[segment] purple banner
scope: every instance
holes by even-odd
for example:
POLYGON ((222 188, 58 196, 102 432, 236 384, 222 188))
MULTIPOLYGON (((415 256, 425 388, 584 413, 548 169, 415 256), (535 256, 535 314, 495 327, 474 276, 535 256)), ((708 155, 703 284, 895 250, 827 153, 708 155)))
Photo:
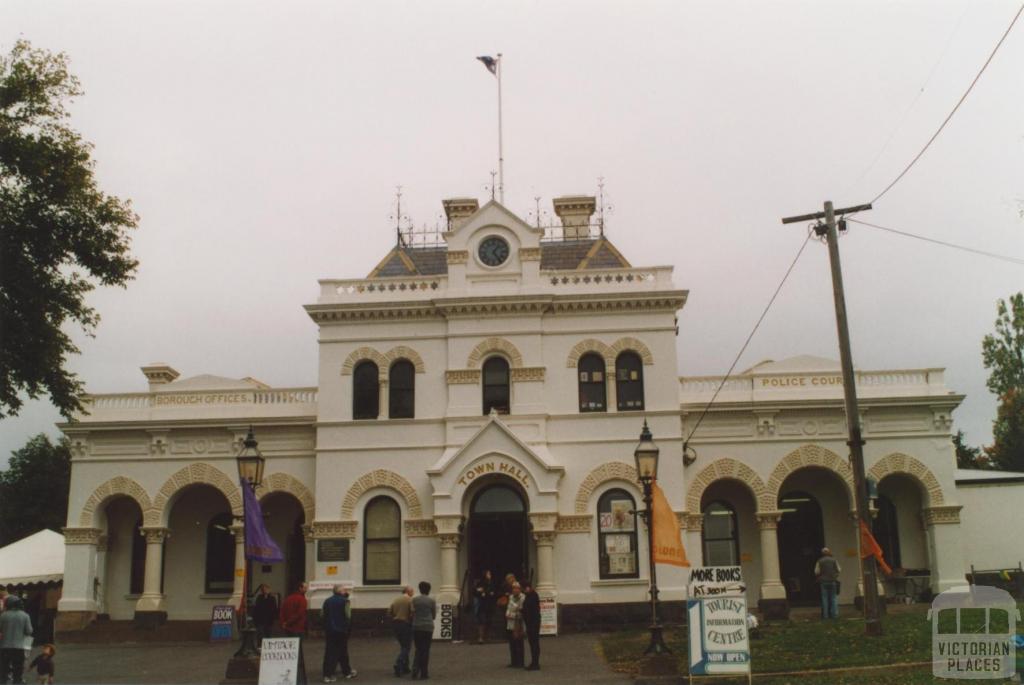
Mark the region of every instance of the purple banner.
POLYGON ((279 562, 284 561, 283 556, 279 548, 265 528, 261 507, 249 483, 242 479, 240 483, 243 494, 244 506, 245 558, 266 563, 279 562))

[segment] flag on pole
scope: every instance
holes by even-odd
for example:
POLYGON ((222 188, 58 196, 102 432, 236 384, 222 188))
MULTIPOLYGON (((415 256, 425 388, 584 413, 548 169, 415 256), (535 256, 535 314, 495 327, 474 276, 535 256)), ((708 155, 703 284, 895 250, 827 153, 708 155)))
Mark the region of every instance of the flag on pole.
POLYGON ((279 548, 266 529, 260 505, 249 483, 242 479, 240 481, 244 503, 244 514, 245 558, 266 563, 279 562, 285 560, 279 548))
POLYGON ((683 544, 678 519, 668 503, 663 491, 656 482, 652 484, 653 498, 652 502, 654 558, 655 563, 669 564, 684 567, 690 567, 683 544))
POLYGON ((489 56, 479 56, 475 58, 483 63, 485 67, 489 70, 492 75, 497 75, 497 71, 498 61, 496 58, 489 56))
POLYGON ((881 570, 887 575, 892 575, 892 569, 887 564, 884 559, 882 549, 863 520, 860 520, 860 538, 861 554, 862 558, 866 558, 870 556, 874 556, 881 570))

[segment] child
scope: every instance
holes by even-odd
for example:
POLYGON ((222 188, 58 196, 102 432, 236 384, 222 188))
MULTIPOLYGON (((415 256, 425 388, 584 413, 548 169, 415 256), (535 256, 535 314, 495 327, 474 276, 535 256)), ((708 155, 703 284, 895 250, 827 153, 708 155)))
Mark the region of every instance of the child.
POLYGON ((47 644, 42 647, 42 651, 31 663, 28 670, 36 669, 38 677, 38 681, 40 685, 52 685, 55 672, 53 659, 55 655, 55 648, 53 644, 47 644))

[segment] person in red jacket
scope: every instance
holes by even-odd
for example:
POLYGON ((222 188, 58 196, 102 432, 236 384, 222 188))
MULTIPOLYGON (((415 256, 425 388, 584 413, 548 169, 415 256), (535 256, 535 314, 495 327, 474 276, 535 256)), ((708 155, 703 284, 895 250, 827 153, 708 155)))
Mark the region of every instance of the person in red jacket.
POLYGON ((279 620, 282 631, 286 637, 296 637, 300 638, 299 649, 299 661, 297 679, 297 683, 302 684, 307 683, 302 646, 302 641, 305 636, 307 627, 307 611, 308 605, 306 597, 309 585, 303 580, 294 591, 284 599, 281 605, 279 620))

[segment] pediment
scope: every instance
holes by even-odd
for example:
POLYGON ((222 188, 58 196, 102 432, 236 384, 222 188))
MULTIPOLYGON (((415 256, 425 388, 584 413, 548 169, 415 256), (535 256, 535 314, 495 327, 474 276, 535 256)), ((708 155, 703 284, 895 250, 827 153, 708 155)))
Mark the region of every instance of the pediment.
POLYGON ((540 239, 543 234, 543 229, 534 228, 528 224, 515 214, 495 200, 491 200, 466 219, 458 228, 445 234, 449 252, 468 249, 474 235, 482 229, 493 227, 501 227, 513 234, 520 247, 539 247, 540 239))
POLYGON ((803 373, 838 372, 842 369, 840 363, 836 360, 809 355, 799 355, 778 361, 770 360, 763 361, 744 372, 745 375, 796 374, 803 373))
POLYGON ((564 467, 554 462, 552 455, 541 445, 528 445, 496 414, 492 414, 481 428, 461 446, 449 448, 435 464, 426 470, 436 496, 448 496, 465 490, 477 478, 487 476, 504 476, 518 481, 531 498, 540 495, 550 495, 556 493, 558 484, 565 471, 564 467))
POLYGON ((213 390, 217 391, 232 390, 243 390, 266 389, 268 385, 252 378, 237 379, 207 374, 201 374, 154 387, 154 392, 195 391, 213 390))

